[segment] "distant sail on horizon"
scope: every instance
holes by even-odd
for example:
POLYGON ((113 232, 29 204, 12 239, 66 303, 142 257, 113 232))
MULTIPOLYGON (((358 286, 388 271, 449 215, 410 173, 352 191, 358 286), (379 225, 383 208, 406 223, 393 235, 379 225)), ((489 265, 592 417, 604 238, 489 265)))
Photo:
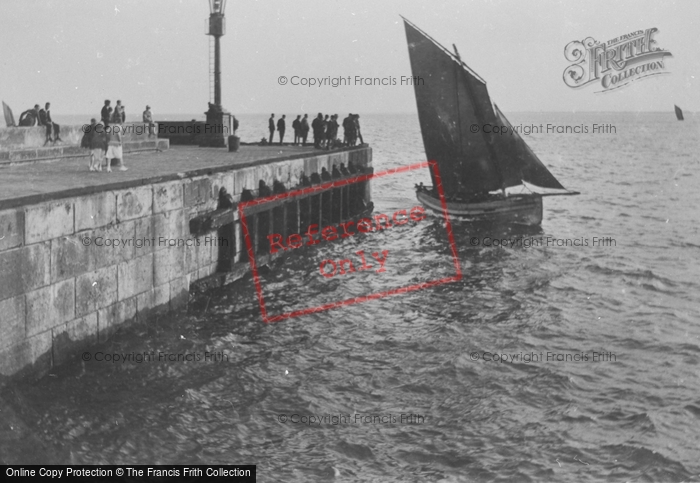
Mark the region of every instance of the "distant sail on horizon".
POLYGON ((676 105, 674 105, 676 117, 677 117, 677 120, 682 121, 684 120, 683 113, 681 109, 676 105))

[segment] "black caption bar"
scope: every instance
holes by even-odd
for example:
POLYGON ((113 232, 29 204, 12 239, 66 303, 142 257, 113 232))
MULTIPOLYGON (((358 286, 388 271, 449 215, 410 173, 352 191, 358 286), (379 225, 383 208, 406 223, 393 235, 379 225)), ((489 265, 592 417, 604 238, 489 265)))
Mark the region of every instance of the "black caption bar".
POLYGON ((98 482, 126 481, 133 482, 148 482, 152 481, 165 482, 169 481, 180 482, 188 482, 231 481, 245 483, 256 481, 256 465, 194 465, 190 466, 180 465, 131 465, 116 466, 102 465, 68 465, 64 466, 56 465, 0 465, 0 474, 10 479, 33 478, 41 478, 54 481, 68 479, 72 480, 98 482))

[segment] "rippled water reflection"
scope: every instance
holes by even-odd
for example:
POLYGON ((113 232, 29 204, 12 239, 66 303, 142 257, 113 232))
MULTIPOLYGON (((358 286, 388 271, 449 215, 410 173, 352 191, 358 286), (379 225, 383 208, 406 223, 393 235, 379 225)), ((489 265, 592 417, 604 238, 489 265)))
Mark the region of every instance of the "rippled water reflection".
MULTIPOLYGON (((485 230, 454 224, 464 276, 459 282, 263 326, 250 278, 194 301, 189 311, 124 331, 100 349, 108 352, 228 353, 229 362, 91 364, 71 363, 35 384, 22 384, 6 390, 6 397, 20 409, 34 437, 44 441, 46 457, 76 463, 229 463, 258 464, 259 481, 599 481, 678 481, 696 479, 700 470, 700 388, 699 269, 698 119, 677 123, 671 114, 511 114, 513 124, 612 122, 618 127, 616 136, 532 135, 525 139, 566 186, 584 192, 580 197, 545 198, 545 219, 541 228, 530 232, 485 230), (469 245, 470 237, 586 239, 612 236, 617 246, 501 248, 469 245), (615 361, 527 361, 527 354, 586 354, 615 353, 615 361), (484 351, 521 358, 511 363, 484 362, 484 351), (314 426, 291 422, 293 415, 330 418, 314 426), (423 421, 391 422, 402 414, 422 415, 423 421), (369 424, 361 419, 369 415, 386 418, 369 424)), ((379 241, 391 251, 392 270, 382 274, 362 272, 342 281, 321 279, 309 271, 319 260, 351 254, 358 242, 353 239, 294 254, 264 275, 270 307, 282 311, 311 299, 337 300, 444 274, 449 268, 449 251, 442 222, 434 219, 384 233, 379 241)), ((362 130, 373 147, 376 170, 422 161, 422 146, 415 116, 365 116, 362 130)), ((413 173, 404 179, 377 179, 372 188, 377 213, 414 206, 413 182, 427 181, 427 173, 413 173)), ((242 126, 265 121, 251 116, 242 126)))

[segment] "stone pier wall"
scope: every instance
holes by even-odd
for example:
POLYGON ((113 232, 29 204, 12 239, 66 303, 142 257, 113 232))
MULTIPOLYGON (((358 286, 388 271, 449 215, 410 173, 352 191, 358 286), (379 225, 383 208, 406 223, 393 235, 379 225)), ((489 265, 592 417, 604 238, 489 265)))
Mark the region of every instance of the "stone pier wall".
POLYGON ((351 161, 357 166, 371 166, 371 147, 355 149, 220 171, 204 176, 188 176, 167 180, 141 180, 136 186, 62 198, 58 195, 53 199, 10 209, 0 209, 0 378, 42 374, 93 344, 107 340, 118 328, 135 321, 143 321, 159 312, 176 309, 188 304, 190 284, 211 274, 216 270, 219 248, 212 242, 217 232, 192 236, 189 231, 189 219, 216 209, 219 191, 222 186, 239 201, 244 188, 255 192, 261 179, 270 187, 276 179, 291 189, 299 184, 302 173, 307 175, 351 161), (170 246, 171 240, 182 241, 179 247, 170 246))

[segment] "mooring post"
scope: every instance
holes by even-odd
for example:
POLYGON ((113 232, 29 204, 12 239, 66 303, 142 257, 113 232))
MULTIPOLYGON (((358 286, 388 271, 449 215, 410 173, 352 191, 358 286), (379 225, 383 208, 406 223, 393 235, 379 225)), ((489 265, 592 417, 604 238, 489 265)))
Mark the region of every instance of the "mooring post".
POLYGON ((249 236, 252 231, 252 237, 253 253, 257 255, 258 249, 258 220, 259 214, 254 214, 249 219, 249 236))
POLYGON ((296 202, 296 229, 295 233, 300 233, 302 232, 301 221, 301 203, 299 199, 297 199, 296 202))
POLYGON ((233 261, 235 265, 235 263, 240 263, 241 260, 242 248, 246 246, 245 241, 242 236, 242 232, 240 222, 234 222, 234 236, 235 244, 234 242, 235 249, 233 261))

